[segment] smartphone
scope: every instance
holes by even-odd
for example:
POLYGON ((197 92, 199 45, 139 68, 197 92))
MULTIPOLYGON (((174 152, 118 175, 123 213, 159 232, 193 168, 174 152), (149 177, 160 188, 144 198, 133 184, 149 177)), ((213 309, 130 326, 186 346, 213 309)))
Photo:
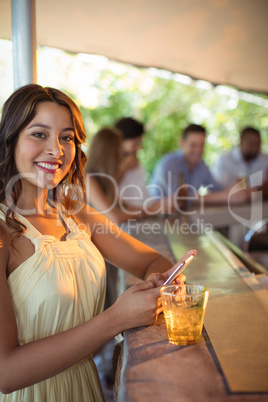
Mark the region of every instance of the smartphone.
POLYGON ((169 277, 164 283, 164 285, 166 285, 171 284, 178 275, 184 271, 187 266, 191 261, 194 257, 194 255, 191 255, 181 263, 179 265, 175 264, 173 268, 175 268, 175 269, 171 275, 169 277))

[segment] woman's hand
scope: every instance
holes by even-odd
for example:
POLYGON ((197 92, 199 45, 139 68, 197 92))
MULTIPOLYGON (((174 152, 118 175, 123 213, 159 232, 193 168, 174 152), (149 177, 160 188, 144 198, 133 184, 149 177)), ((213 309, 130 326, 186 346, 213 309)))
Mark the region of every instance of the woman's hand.
POLYGON ((112 309, 116 309, 116 315, 120 320, 122 326, 121 331, 132 328, 154 324, 157 318, 157 310, 159 307, 160 288, 155 286, 155 284, 151 281, 144 281, 146 282, 139 283, 132 286, 122 294, 118 298, 111 308, 112 309))
MULTIPOLYGON (((167 271, 163 273, 152 273, 148 275, 147 279, 148 281, 152 281, 155 285, 156 286, 162 286, 167 279, 172 273, 174 270, 174 266, 167 271)), ((184 274, 180 274, 174 281, 174 283, 181 284, 185 283, 186 277, 184 274)), ((179 261, 179 263, 181 263, 191 255, 195 256, 196 252, 195 250, 189 250, 179 261)))

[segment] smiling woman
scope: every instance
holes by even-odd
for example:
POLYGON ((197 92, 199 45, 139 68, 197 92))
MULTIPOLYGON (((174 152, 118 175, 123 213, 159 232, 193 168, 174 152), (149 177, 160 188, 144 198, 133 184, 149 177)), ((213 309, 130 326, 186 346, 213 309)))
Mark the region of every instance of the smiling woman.
MULTIPOLYGON (((0 402, 40 402, 103 401, 103 396, 96 368, 93 359, 93 354, 116 335, 129 328, 153 324, 156 320, 160 287, 173 271, 170 261, 149 247, 129 236, 97 211, 80 202, 84 189, 83 168, 86 158, 81 149, 86 136, 80 111, 71 99, 60 91, 31 84, 16 91, 5 103, 0 128, 0 320, 0 402), (147 280, 132 287, 122 294, 113 305, 103 312, 106 282, 106 275, 104 258, 138 278, 147 280), (93 230, 102 226, 104 231, 93 230)), ((182 274, 176 281, 182 282, 186 279, 182 274)), ((183 259, 195 252, 189 251, 183 259)))
MULTIPOLYGON (((19 89, 8 99, 3 108, 0 141, 1 145, 0 150, 0 203, 6 198, 6 188, 11 179, 17 178, 12 189, 12 197, 16 205, 22 189, 22 183, 35 183, 44 181, 43 185, 52 190, 52 198, 56 199, 55 188, 58 183, 78 185, 84 192, 84 185, 81 172, 85 163, 86 157, 80 147, 86 138, 83 121, 78 108, 72 100, 60 91, 31 84, 19 89), (40 165, 40 163, 49 163, 54 165, 52 170, 48 166, 40 165), (55 162, 58 167, 55 169, 55 162), (9 118, 12 113, 12 119, 9 118)), ((11 213, 12 207, 8 212, 11 213)))
POLYGON ((32 188, 29 184, 33 185, 34 187, 53 188, 67 176, 75 157, 75 135, 70 112, 68 108, 53 102, 43 102, 37 105, 35 117, 20 133, 15 152, 16 167, 23 177, 24 187, 31 198, 36 191, 36 188, 32 188))

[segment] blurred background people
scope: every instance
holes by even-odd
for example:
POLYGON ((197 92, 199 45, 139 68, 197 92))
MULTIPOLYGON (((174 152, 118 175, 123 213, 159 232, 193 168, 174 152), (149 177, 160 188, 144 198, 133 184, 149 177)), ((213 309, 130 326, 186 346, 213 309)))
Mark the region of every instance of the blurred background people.
POLYGON ((150 216, 158 214, 163 214, 175 212, 177 206, 173 196, 165 197, 158 197, 158 194, 151 196, 147 187, 146 173, 139 161, 137 154, 140 149, 141 150, 143 137, 145 133, 144 126, 142 123, 131 117, 125 117, 118 120, 115 124, 115 128, 119 130, 122 134, 123 140, 123 161, 121 165, 121 175, 119 185, 120 199, 129 206, 137 207, 141 207, 145 216, 150 216))
POLYGON ((222 154, 213 166, 212 171, 215 179, 221 184, 224 189, 236 183, 236 181, 244 177, 249 179, 247 182, 248 186, 252 187, 261 183, 253 181, 254 177, 250 178, 251 175, 258 172, 261 172, 262 177, 260 178, 263 184, 268 177, 268 155, 261 152, 261 136, 259 131, 252 127, 245 127, 241 132, 239 146, 235 147, 228 152, 222 154))
MULTIPOLYGON (((165 197, 171 194, 175 194, 180 197, 180 189, 185 188, 187 193, 183 195, 187 200, 188 206, 200 201, 200 195, 203 196, 206 203, 225 203, 228 201, 229 189, 223 190, 221 184, 216 181, 203 159, 206 135, 206 130, 203 126, 195 124, 190 124, 184 129, 180 143, 180 149, 174 152, 164 155, 156 165, 154 170, 149 188, 151 196, 160 196, 165 197)), ((248 191, 237 191, 232 195, 231 202, 237 203, 247 201, 250 195, 248 191)))
POLYGON ((191 124, 184 129, 180 143, 180 149, 174 152, 164 155, 156 165, 153 173, 150 185, 150 193, 153 195, 162 195, 166 196, 177 191, 179 185, 185 183, 192 186, 197 190, 202 186, 210 186, 209 191, 216 191, 221 190, 221 186, 216 181, 213 177, 203 159, 204 148, 205 144, 206 132, 205 128, 199 125, 191 124))
POLYGON ((147 189, 146 180, 146 173, 139 161, 136 153, 141 149, 144 132, 144 125, 140 122, 130 117, 123 117, 115 123, 115 127, 122 133, 123 141, 123 147, 124 169, 119 185, 121 199, 134 206, 143 206, 145 200, 149 199, 150 196, 147 189))
POLYGON ((118 186, 124 167, 122 167, 123 159, 123 144, 121 132, 114 128, 105 127, 98 131, 93 138, 89 149, 87 162, 85 167, 86 179, 86 185, 87 203, 105 215, 116 224, 119 225, 129 219, 140 218, 142 214, 141 209, 128 211, 125 209, 123 212, 118 203, 118 197, 119 193, 118 186))

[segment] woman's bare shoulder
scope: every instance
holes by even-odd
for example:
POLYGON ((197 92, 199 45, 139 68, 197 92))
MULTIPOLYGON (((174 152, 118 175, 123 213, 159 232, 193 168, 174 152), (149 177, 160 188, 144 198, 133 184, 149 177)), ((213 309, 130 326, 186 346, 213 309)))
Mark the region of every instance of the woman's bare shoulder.
POLYGON ((103 218, 105 219, 102 214, 90 206, 86 204, 85 205, 77 210, 75 214, 72 215, 72 217, 77 224, 92 236, 97 226, 101 224, 102 221, 103 223, 103 218))
POLYGON ((102 214, 92 207, 87 204, 84 204, 83 207, 78 210, 78 211, 75 215, 75 219, 79 221, 81 223, 88 223, 96 221, 94 220, 99 220, 100 218, 104 218, 102 214))

